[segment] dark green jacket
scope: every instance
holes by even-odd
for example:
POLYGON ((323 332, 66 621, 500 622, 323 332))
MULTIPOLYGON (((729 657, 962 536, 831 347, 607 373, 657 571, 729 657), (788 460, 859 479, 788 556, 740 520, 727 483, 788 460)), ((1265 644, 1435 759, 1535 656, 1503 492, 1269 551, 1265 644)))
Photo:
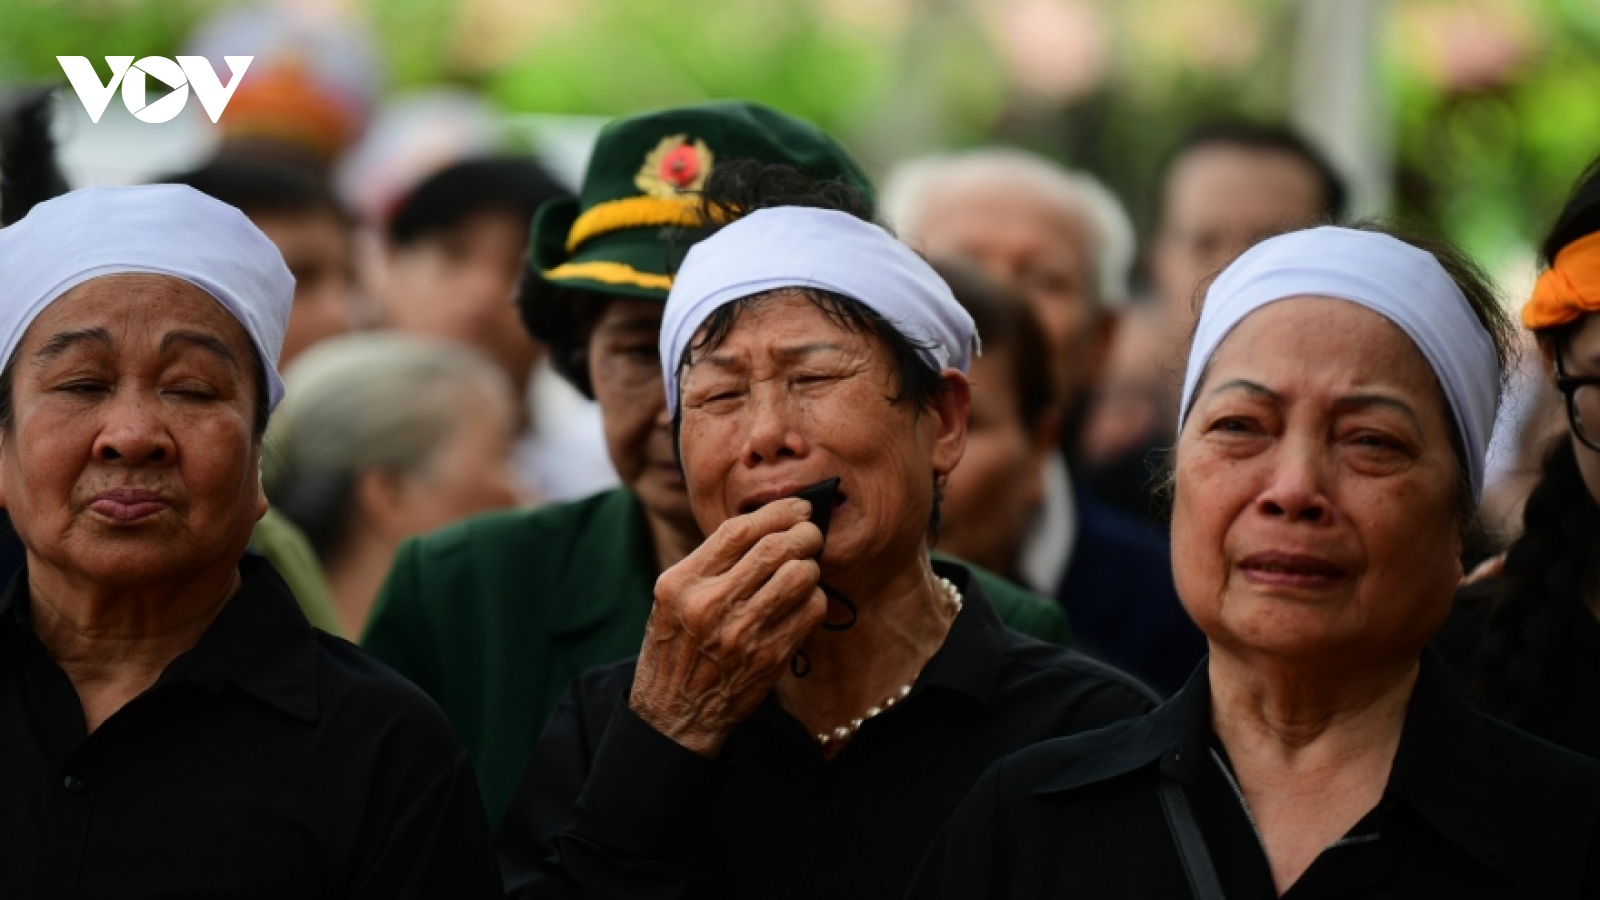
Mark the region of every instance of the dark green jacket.
MULTIPOLYGON (((378 600, 362 646, 430 694, 453 721, 474 762, 490 822, 498 822, 531 757, 535 742, 568 684, 583 671, 636 655, 653 599, 656 565, 642 509, 631 492, 618 489, 572 503, 483 515, 404 544, 378 600)), ((975 570, 998 612, 1011 628, 1053 643, 1066 643, 1066 622, 1060 607, 990 574, 975 570)))

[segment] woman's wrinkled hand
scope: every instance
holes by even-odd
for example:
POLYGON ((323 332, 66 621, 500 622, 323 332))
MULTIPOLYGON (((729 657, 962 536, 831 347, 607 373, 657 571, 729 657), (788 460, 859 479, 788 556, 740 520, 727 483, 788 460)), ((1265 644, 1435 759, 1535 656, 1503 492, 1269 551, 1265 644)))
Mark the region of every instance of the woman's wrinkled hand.
POLYGON ((681 745, 704 756, 716 756, 735 727, 754 712, 785 671, 793 654, 824 618, 827 602, 819 586, 820 570, 815 558, 823 548, 822 532, 808 520, 811 505, 802 499, 774 501, 754 512, 727 520, 694 552, 660 576, 628 703, 646 723, 681 745))

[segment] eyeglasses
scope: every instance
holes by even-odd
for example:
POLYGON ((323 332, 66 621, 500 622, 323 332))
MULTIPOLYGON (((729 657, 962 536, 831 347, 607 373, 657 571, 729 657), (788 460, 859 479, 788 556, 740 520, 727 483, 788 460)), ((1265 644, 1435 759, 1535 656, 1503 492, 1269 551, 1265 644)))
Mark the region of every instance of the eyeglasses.
POLYGON ((1555 355, 1556 376, 1555 383, 1558 390, 1565 396, 1570 425, 1573 432, 1587 448, 1600 452, 1600 376, 1566 376, 1561 350, 1557 347, 1555 355))

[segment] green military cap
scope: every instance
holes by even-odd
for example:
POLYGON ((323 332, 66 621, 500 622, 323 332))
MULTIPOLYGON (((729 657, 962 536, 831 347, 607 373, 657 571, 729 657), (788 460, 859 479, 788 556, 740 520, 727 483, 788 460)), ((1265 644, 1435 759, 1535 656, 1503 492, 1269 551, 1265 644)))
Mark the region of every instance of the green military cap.
MULTIPOLYGON (((859 165, 840 144, 815 126, 762 105, 740 101, 719 101, 652 112, 616 120, 599 132, 579 196, 546 201, 535 214, 530 237, 530 266, 548 284, 586 291, 665 301, 674 273, 687 248, 672 241, 679 228, 699 224, 699 192, 718 163, 742 159, 787 164, 818 180, 843 180, 872 200, 872 186, 859 165)), ((546 296, 544 303, 561 303, 559 296, 546 296)))

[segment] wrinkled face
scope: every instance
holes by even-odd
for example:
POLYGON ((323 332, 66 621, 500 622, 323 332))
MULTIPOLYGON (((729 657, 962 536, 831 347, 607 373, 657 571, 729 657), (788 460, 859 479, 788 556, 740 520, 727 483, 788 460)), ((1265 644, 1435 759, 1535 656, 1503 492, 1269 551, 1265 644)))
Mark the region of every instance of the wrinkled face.
POLYGON ((460 407, 452 429, 422 471, 402 477, 397 505, 402 527, 397 537, 426 533, 480 512, 512 506, 520 500, 516 479, 509 462, 514 438, 513 399, 504 384, 499 381, 470 384, 461 391, 460 407))
POLYGON ((1161 224, 1152 253, 1152 273, 1159 297, 1170 318, 1186 326, 1194 320, 1192 301, 1201 282, 1265 236, 1288 226, 1307 222, 1320 215, 1323 205, 1322 189, 1314 171, 1303 160, 1282 151, 1211 145, 1190 151, 1175 162, 1165 185, 1161 224))
POLYGON ((161 275, 118 275, 89 280, 52 303, 28 328, 13 358, 13 420, 0 441, 0 489, 33 566, 47 566, 100 585, 159 583, 189 577, 202 569, 234 567, 267 503, 258 476, 260 444, 252 432, 257 404, 253 349, 245 330, 216 300, 188 283, 161 275))
POLYGON ((398 330, 447 338, 479 348, 501 365, 519 392, 525 388, 537 358, 537 350, 520 320, 513 301, 522 271, 529 224, 508 212, 486 211, 472 215, 451 230, 424 235, 411 245, 392 250, 382 294, 386 324, 398 330))
POLYGON ((947 377, 960 401, 942 400, 946 408, 916 412, 909 403, 892 403, 900 385, 890 353, 879 338, 840 327, 808 299, 792 292, 766 297, 741 316, 720 346, 698 353, 680 375, 681 417, 680 444, 694 517, 706 534, 726 520, 830 477, 841 477, 839 502, 835 507, 822 561, 824 573, 874 568, 886 579, 924 549, 932 507, 934 478, 955 468, 964 447, 968 397, 964 377, 952 370, 947 377))
MULTIPOLYGON (((1579 325, 1562 349, 1562 362, 1566 376, 1589 377, 1600 376, 1600 315, 1589 314, 1582 318, 1579 325)), ((1573 433, 1570 437, 1580 471, 1591 497, 1600 505, 1600 451, 1592 450, 1573 433)), ((1547 360, 1547 368, 1554 372, 1553 357, 1547 360)), ((1542 342, 1540 349, 1549 354, 1548 346, 1542 342)), ((1563 398, 1564 421, 1571 421, 1565 418, 1565 399, 1563 398)))
POLYGON ((1010 574, 1016 569, 1023 538, 1043 498, 1042 468, 1049 451, 1049 441, 1042 441, 1024 424, 1014 384, 1009 349, 990 347, 970 365, 972 401, 966 449, 959 465, 950 474, 946 489, 938 549, 996 572, 1010 574))
POLYGON ((1425 359, 1401 330, 1380 315, 1348 302, 1305 296, 1272 303, 1245 318, 1215 352, 1179 437, 1172 536, 1174 575, 1182 603, 1213 643, 1242 654, 1341 660, 1342 664, 1413 659, 1446 616, 1459 578, 1462 524, 1457 507, 1457 466, 1444 394, 1425 359))
POLYGON ((657 516, 686 528, 693 528, 683 476, 674 453, 659 360, 658 340, 664 306, 662 302, 619 297, 611 300, 590 335, 588 358, 591 384, 601 412, 609 455, 622 483, 636 493, 647 509, 657 516))
POLYGON ((320 211, 302 213, 261 215, 252 220, 278 248, 295 279, 295 295, 280 357, 279 368, 285 368, 294 357, 315 343, 353 330, 358 324, 354 289, 352 240, 347 228, 334 214, 320 211))
POLYGON ((926 204, 912 236, 920 249, 931 256, 957 256, 977 262, 990 276, 1016 290, 1028 300, 1042 327, 1050 351, 1056 398, 1067 404, 1089 385, 1097 362, 1097 312, 1092 233, 1081 217, 1031 184, 1012 178, 995 177, 942 187, 926 204))

